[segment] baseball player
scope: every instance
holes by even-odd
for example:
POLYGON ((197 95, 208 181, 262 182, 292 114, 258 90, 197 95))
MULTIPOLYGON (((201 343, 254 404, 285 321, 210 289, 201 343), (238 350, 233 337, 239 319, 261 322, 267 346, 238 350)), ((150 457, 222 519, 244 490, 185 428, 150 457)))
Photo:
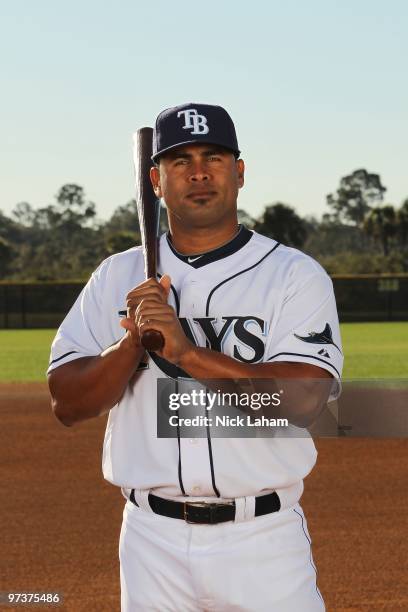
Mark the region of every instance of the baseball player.
POLYGON ((157 380, 163 378, 181 385, 184 380, 262 380, 295 379, 307 383, 308 392, 297 396, 301 414, 307 419, 327 397, 322 398, 318 381, 328 381, 332 399, 338 394, 343 358, 332 282, 318 263, 304 254, 237 224, 237 195, 244 182, 244 163, 240 156, 234 124, 226 111, 218 106, 190 103, 162 111, 155 122, 151 178, 155 193, 166 203, 170 231, 160 237, 158 277, 145 280, 141 247, 113 255, 98 266, 59 329, 52 345, 48 375, 54 413, 63 424, 70 425, 109 411, 103 449, 103 477, 120 488, 126 499, 119 547, 120 559, 121 603, 122 611, 171 611, 236 610, 262 612, 312 612, 326 609, 317 585, 306 519, 299 504, 304 480, 316 462, 316 451, 310 435, 259 437, 215 437, 207 426, 205 437, 184 437, 179 426, 175 437, 157 437, 157 380), (141 333, 151 328, 160 331, 165 341, 162 350, 147 355, 140 342, 141 333))

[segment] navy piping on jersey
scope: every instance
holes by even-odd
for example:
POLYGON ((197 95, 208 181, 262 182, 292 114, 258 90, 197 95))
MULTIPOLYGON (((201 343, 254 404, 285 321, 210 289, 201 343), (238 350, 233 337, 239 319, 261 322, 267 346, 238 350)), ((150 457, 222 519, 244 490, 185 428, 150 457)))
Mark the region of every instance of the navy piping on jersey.
POLYGON ((172 243, 169 234, 166 235, 167 242, 171 250, 176 257, 185 263, 196 269, 204 266, 224 258, 235 253, 248 243, 254 234, 244 226, 242 224, 238 233, 231 241, 220 247, 203 254, 198 254, 184 255, 177 252, 172 243), (195 259, 193 261, 189 261, 190 257, 195 259))
POLYGON ((174 297, 175 301, 176 308, 176 312, 177 316, 179 316, 180 308, 180 304, 178 295, 172 283, 170 287, 174 297))
POLYGON ((208 448, 210 464, 211 476, 213 490, 217 497, 220 497, 220 493, 216 485, 215 478, 214 465, 212 449, 212 446, 210 430, 208 422, 207 423, 206 427, 207 431, 207 436, 208 448))
POLYGON ((75 353, 78 353, 78 351, 72 350, 74 351, 70 351, 59 357, 53 360, 49 363, 49 367, 50 366, 55 363, 68 356, 75 353))
MULTIPOLYGON (((178 453, 178 476, 179 484, 181 491, 183 495, 186 495, 183 482, 182 476, 182 472, 181 449, 180 431, 179 418, 179 409, 177 409, 177 431, 178 453)), ((178 380, 175 381, 176 385, 176 391, 178 394, 178 380)))
MULTIPOLYGON (((183 495, 186 495, 183 483, 182 476, 182 470, 181 453, 181 449, 180 430, 179 421, 177 421, 177 430, 178 452, 178 476, 179 484, 181 491, 183 495)), ((177 417, 179 417, 179 410, 177 410, 177 417)))
POLYGON ((281 355, 296 356, 306 357, 314 359, 319 361, 331 367, 337 374, 339 378, 341 378, 340 374, 336 367, 333 364, 313 355, 307 354, 302 354, 290 352, 283 352, 276 354, 266 360, 270 361, 281 355))
POLYGON ((251 270, 257 266, 276 250, 280 243, 279 242, 267 253, 257 262, 251 266, 245 269, 238 272, 232 276, 225 279, 215 287, 211 291, 208 296, 207 300, 206 309, 206 316, 209 316, 209 311, 210 301, 214 293, 218 289, 224 284, 242 274, 250 270, 251 270))
POLYGON ((313 562, 312 557, 311 541, 306 532, 304 525, 304 520, 302 514, 301 514, 295 509, 293 509, 296 514, 301 518, 301 524, 303 532, 309 544, 310 554, 309 558, 311 566, 312 566, 315 572, 316 576, 316 591, 320 599, 323 601, 323 599, 317 585, 317 572, 316 567, 313 562))
MULTIPOLYGON (((180 432, 179 419, 177 419, 177 432, 178 454, 178 476, 179 484, 182 494, 186 495, 182 477, 181 445, 180 432)), ((180 307, 180 303, 178 295, 172 283, 170 287, 174 297, 176 308, 176 313, 179 317, 180 307)), ((149 354, 155 362, 157 366, 158 365, 155 360, 156 356, 150 352, 149 354)), ((175 378, 176 388, 176 392, 178 392, 178 378, 175 378)), ((157 274, 160 280, 163 277, 158 272, 157 274)), ((179 415, 179 410, 177 410, 177 418, 179 415)), ((176 367, 179 372, 180 369, 176 367)))
MULTIPOLYGON (((278 243, 257 262, 253 265, 245 269, 238 272, 232 276, 224 280, 211 290, 207 299, 206 310, 206 316, 209 316, 209 311, 210 301, 212 297, 216 290, 224 284, 242 274, 250 270, 251 270, 257 266, 276 250, 280 243, 278 243)), ((214 463, 212 449, 211 436, 209 428, 207 424, 207 437, 210 463, 212 482, 213 489, 215 493, 219 498, 220 494, 216 486, 215 480, 215 476, 214 463)))

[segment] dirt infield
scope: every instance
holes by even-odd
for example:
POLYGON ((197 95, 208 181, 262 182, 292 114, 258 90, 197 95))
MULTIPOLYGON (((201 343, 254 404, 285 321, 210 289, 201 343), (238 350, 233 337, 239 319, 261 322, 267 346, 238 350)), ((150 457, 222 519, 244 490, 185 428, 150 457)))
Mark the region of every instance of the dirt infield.
MULTIPOLYGON (((124 501, 119 490, 104 481, 101 474, 101 451, 105 417, 68 429, 61 426, 51 414, 46 388, 43 384, 4 385, 0 385, 1 511, 1 578, 0 591, 27 592, 62 592, 65 603, 56 609, 77 612, 119 611, 119 571, 117 548, 124 501)), ((312 536, 314 557, 319 571, 319 584, 329 611, 346 611, 408 610, 408 517, 407 508, 408 472, 408 439, 340 439, 317 439, 319 454, 318 465, 306 482, 306 490, 302 500, 312 536)))

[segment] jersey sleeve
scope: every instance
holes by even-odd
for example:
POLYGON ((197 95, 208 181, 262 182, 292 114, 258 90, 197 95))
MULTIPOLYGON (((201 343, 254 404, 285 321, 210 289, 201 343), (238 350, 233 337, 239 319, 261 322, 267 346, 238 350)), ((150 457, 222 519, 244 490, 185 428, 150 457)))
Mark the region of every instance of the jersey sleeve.
POLYGON ((284 292, 280 310, 271 325, 271 331, 266 348, 266 360, 270 362, 277 361, 304 362, 323 368, 332 374, 334 382, 330 399, 336 399, 340 393, 340 381, 343 364, 343 356, 337 311, 332 282, 330 278, 315 261, 305 259, 293 272, 284 292))
POLYGON ((99 355, 106 347, 104 340, 102 325, 102 314, 103 274, 104 262, 94 272, 67 315, 58 330, 51 347, 50 361, 47 373, 68 362, 82 357, 99 355))

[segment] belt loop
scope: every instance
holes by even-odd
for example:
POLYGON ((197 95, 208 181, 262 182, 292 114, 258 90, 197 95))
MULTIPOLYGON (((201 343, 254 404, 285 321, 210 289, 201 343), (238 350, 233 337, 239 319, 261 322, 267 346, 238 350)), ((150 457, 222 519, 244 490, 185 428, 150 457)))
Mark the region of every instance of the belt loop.
POLYGON ((235 498, 235 515, 234 522, 241 522, 245 521, 245 498, 235 498))
POLYGON ((235 501, 235 522, 242 522, 249 521, 253 519, 255 515, 255 496, 246 496, 248 497, 236 498, 235 501))
POLYGON ((245 519, 246 521, 251 520, 255 517, 255 496, 248 496, 246 497, 245 498, 245 519))
POLYGON ((140 490, 134 489, 134 497, 137 504, 144 511, 152 513, 153 511, 149 503, 148 498, 150 491, 148 490, 140 490))

